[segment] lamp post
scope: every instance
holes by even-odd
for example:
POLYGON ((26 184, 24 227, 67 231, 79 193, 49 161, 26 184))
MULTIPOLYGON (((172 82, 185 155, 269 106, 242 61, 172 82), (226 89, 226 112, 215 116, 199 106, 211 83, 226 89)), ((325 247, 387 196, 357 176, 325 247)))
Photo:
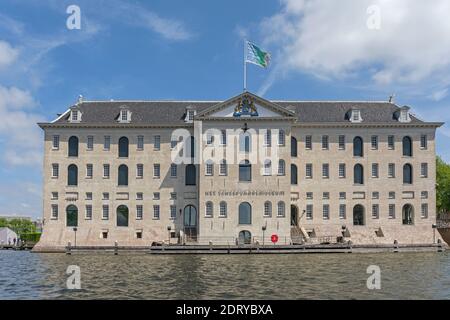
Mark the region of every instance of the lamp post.
POLYGON ((167 227, 169 239, 168 242, 169 240, 169 244, 170 246, 171 234, 171 226, 169 226, 167 227))
POLYGON ((76 237, 77 227, 74 227, 73 229, 75 237, 74 246, 75 248, 76 246, 76 242, 77 244, 76 239, 76 237))
POLYGON ((265 236, 266 226, 262 226, 263 238, 263 247, 265 243, 265 236))
POLYGON ((433 231, 433 244, 437 243, 436 242, 435 232, 437 227, 437 225, 435 224, 432 225, 433 231))

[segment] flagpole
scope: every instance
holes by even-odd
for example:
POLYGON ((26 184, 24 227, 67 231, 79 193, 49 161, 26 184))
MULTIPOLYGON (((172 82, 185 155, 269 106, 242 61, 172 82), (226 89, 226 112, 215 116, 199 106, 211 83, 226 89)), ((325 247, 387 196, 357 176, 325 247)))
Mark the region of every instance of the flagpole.
POLYGON ((243 54, 244 66, 244 92, 248 91, 247 90, 247 70, 246 55, 246 51, 247 41, 248 40, 244 39, 244 50, 243 54))

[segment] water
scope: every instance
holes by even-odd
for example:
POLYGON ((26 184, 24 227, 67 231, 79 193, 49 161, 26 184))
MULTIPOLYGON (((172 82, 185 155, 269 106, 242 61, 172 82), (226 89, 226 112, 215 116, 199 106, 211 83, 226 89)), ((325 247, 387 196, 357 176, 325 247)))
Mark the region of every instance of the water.
POLYGON ((0 299, 219 299, 450 299, 450 253, 323 254, 299 255, 189 255, 169 256, 139 255, 121 255, 117 256, 106 254, 68 256, 63 254, 36 254, 24 252, 0 251, 0 299), (81 290, 66 290, 66 270, 69 265, 78 265, 81 269, 81 290), (381 269, 381 290, 368 290, 366 284, 367 277, 366 270, 369 265, 378 265, 381 269))

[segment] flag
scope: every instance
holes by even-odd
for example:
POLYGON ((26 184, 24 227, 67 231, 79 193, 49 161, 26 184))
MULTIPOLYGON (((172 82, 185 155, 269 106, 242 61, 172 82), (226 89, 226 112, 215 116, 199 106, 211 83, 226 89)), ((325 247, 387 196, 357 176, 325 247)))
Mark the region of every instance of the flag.
POLYGON ((263 51, 258 47, 252 43, 248 41, 247 42, 247 53, 246 62, 255 64, 264 68, 267 68, 270 62, 271 57, 269 53, 263 51))

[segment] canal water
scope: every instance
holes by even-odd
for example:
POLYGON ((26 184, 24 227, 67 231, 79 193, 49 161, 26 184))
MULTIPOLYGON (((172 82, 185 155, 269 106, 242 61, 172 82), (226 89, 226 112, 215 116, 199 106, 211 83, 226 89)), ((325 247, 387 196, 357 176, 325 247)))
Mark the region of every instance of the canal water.
POLYGON ((262 255, 181 255, 175 256, 133 255, 118 255, 103 254, 91 255, 37 254, 26 252, 0 251, 0 299, 450 299, 450 253, 414 253, 342 254, 262 255), (379 266, 381 273, 381 290, 371 290, 367 289, 367 268, 371 265, 379 266), (67 268, 72 265, 80 266, 81 290, 67 290, 67 268))

